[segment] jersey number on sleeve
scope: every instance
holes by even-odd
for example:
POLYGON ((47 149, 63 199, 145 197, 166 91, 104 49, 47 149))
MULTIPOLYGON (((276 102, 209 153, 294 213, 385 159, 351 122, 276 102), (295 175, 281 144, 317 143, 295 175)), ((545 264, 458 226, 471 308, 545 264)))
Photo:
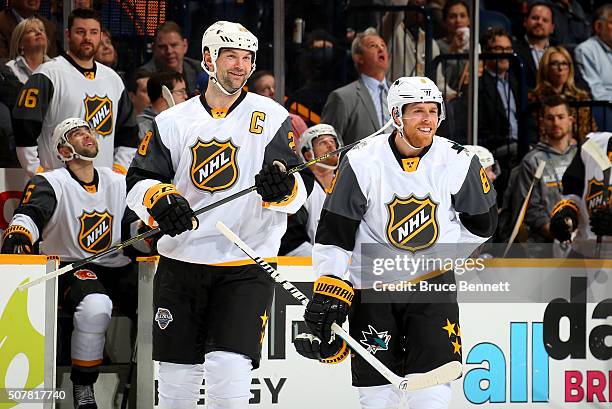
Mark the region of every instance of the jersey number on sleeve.
POLYGON ((38 95, 40 91, 36 88, 27 88, 22 90, 18 102, 18 106, 23 106, 27 108, 35 108, 37 105, 37 101, 38 95))
POLYGON ((480 170, 480 177, 482 184, 483 191, 485 194, 489 192, 490 190, 490 183, 486 175, 485 169, 481 167, 480 170))
POLYGON ((35 185, 33 184, 29 184, 27 187, 22 200, 22 204, 27 204, 29 201, 32 194, 32 192, 35 187, 35 185))

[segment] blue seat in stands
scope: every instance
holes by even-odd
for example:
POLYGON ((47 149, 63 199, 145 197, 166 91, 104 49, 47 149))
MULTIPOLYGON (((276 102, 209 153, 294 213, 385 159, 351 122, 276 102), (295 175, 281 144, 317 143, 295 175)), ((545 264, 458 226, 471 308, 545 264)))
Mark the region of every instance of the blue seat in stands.
POLYGON ((509 18, 505 15, 499 12, 487 10, 480 8, 480 34, 481 38, 490 28, 496 27, 500 27, 506 30, 508 33, 512 34, 511 22, 509 18))

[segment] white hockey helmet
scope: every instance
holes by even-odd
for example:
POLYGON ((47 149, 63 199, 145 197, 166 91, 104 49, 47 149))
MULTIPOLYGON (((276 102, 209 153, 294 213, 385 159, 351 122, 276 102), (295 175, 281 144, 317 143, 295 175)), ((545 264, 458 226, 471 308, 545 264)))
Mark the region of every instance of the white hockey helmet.
POLYGON ((52 139, 53 146, 56 150, 57 156, 61 161, 66 162, 78 158, 89 161, 94 161, 96 157, 93 158, 80 155, 76 153, 74 148, 68 141, 68 135, 72 130, 83 127, 87 128, 93 135, 97 135, 95 129, 86 121, 80 118, 68 118, 57 124, 53 132, 52 139), (60 154, 59 149, 62 146, 66 146, 71 150, 71 154, 68 158, 60 154))
MULTIPOLYGON (((330 135, 334 137, 336 141, 337 148, 342 147, 334 127, 328 124, 321 123, 308 128, 301 134, 298 147, 298 153, 304 162, 308 162, 304 155, 304 151, 313 151, 313 141, 317 138, 324 135, 330 135)), ((330 169, 336 169, 338 166, 330 166, 320 162, 315 165, 330 169)))
POLYGON ((258 40, 252 33, 239 23, 224 21, 218 21, 211 25, 204 33, 202 39, 202 55, 204 55, 205 50, 209 50, 214 68, 214 72, 210 72, 203 59, 201 65, 212 81, 227 95, 231 95, 236 94, 239 90, 231 93, 224 89, 219 83, 216 77, 217 68, 216 63, 219 53, 222 48, 231 48, 251 51, 253 55, 250 73, 246 76, 245 82, 255 70, 256 66, 255 61, 258 48, 258 40))
POLYGON ((485 168, 494 165, 495 161, 493 155, 487 148, 477 145, 463 145, 466 150, 471 153, 477 156, 479 160, 482 167, 485 168))
POLYGON ((434 102, 438 104, 439 113, 438 116, 438 127, 445 118, 445 111, 444 100, 442 94, 435 83, 426 77, 402 77, 394 81, 389 90, 387 98, 388 109, 394 120, 393 125, 401 131, 404 125, 398 125, 395 121, 396 118, 401 118, 403 106, 407 104, 413 103, 434 102))
POLYGON ((482 167, 486 170, 489 166, 494 175, 499 176, 501 173, 501 169, 498 162, 495 159, 493 155, 487 148, 477 145, 464 145, 464 148, 469 152, 477 156, 482 167))

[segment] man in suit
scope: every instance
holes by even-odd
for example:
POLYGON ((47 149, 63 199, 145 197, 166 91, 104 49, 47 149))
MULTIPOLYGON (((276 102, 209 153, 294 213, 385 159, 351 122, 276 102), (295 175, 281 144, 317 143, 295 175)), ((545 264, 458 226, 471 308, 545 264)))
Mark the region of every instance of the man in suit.
POLYGON ((0 59, 9 58, 9 51, 12 32, 20 21, 29 17, 35 16, 43 22, 48 40, 47 56, 54 57, 58 55, 57 40, 57 29, 54 23, 39 14, 40 4, 40 0, 13 0, 10 7, 0 11, 0 59))
POLYGON ((389 65, 389 56, 385 42, 378 34, 374 28, 369 28, 357 35, 351 46, 352 59, 359 74, 359 79, 345 86, 335 90, 329 95, 322 112, 321 123, 329 124, 335 128, 339 138, 344 145, 360 140, 378 130, 389 118, 389 113, 386 104, 387 94, 389 87, 385 75, 389 65))
POLYGON ((553 12, 550 4, 542 1, 537 1, 530 4, 528 12, 524 19, 523 23, 526 33, 523 38, 519 38, 514 46, 515 51, 523 61, 526 69, 526 81, 529 89, 534 89, 536 85, 536 80, 539 63, 545 51, 550 45, 550 37, 554 30, 553 12))
MULTIPOLYGON (((493 151, 498 147, 516 142, 518 129, 517 110, 519 102, 518 97, 518 89, 516 81, 509 73, 510 63, 509 59, 497 59, 485 61, 485 69, 481 78, 479 88, 479 144, 493 151)), ((509 34, 503 29, 495 28, 488 31, 483 40, 483 47, 486 53, 510 54, 514 51, 509 34)))

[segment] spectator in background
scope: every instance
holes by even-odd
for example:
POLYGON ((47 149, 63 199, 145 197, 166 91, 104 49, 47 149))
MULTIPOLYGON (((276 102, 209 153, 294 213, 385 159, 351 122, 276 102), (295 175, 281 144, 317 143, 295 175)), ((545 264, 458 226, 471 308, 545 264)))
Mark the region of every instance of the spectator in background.
MULTIPOLYGON (((426 76, 425 68, 425 46, 426 38, 424 29, 425 19, 421 13, 413 11, 406 12, 387 12, 383 17, 381 33, 389 47, 389 52, 391 56, 391 69, 386 75, 391 82, 400 77, 407 76, 426 76)), ((436 84, 447 100, 456 96, 456 91, 445 82, 441 63, 436 69, 436 84)), ((392 0, 392 5, 402 5, 423 6, 427 5, 427 0, 392 0)), ((432 60, 440 54, 437 42, 432 39, 432 60)))
POLYGON ((118 54, 112 42, 112 37, 110 32, 106 29, 102 28, 100 45, 94 57, 96 61, 101 63, 117 71, 118 54))
POLYGON ((552 40, 554 44, 561 44, 570 50, 574 48, 576 44, 581 43, 589 37, 591 31, 589 22, 583 9, 579 2, 574 0, 551 0, 553 7, 553 20, 555 24, 555 29, 552 35, 552 40))
POLYGON ((517 212, 527 194, 534 177, 536 169, 541 161, 546 162, 542 178, 534 185, 524 221, 528 228, 530 241, 537 242, 553 242, 553 237, 550 232, 550 219, 553 208, 562 198, 562 177, 577 151, 576 144, 570 143, 573 139, 572 131, 574 120, 572 116, 566 99, 558 95, 554 95, 543 101, 542 114, 546 138, 542 140, 523 158, 516 184, 516 195, 513 207, 517 208, 517 212))
MULTIPOLYGON (((509 59, 485 60, 485 68, 479 86, 479 143, 489 149, 501 160, 502 154, 495 151, 499 147, 509 144, 514 144, 517 139, 518 126, 517 117, 517 97, 518 87, 513 76, 509 75, 510 63, 509 59)), ((513 52, 512 42, 508 33, 503 28, 493 28, 487 32, 483 39, 483 47, 486 53, 509 54, 513 52)))
POLYGON ((189 95, 194 95, 196 88, 196 84, 199 73, 203 72, 199 61, 185 56, 188 49, 188 43, 187 39, 183 37, 181 27, 176 23, 172 21, 167 21, 159 27, 154 40, 153 49, 153 58, 139 68, 151 72, 171 70, 178 72, 183 74, 187 87, 189 95))
POLYGON ((553 14, 552 7, 549 3, 542 1, 537 1, 530 4, 527 14, 524 19, 523 23, 526 33, 524 37, 517 40, 513 47, 523 62, 526 70, 526 77, 527 87, 532 90, 536 85, 536 77, 540 62, 545 51, 550 45, 550 37, 554 30, 553 14))
MULTIPOLYGON (((594 35, 577 47, 575 51, 576 63, 581 75, 588 84, 594 99, 599 100, 612 101, 612 4, 607 4, 598 8, 594 15, 594 35)), ((612 116, 612 111, 609 107, 605 116, 608 120, 607 125, 599 121, 600 129, 611 130, 612 128, 611 120, 612 116)))
POLYGON ((333 91, 328 97, 324 107, 321 121, 334 127, 337 133, 341 144, 346 145, 363 138, 379 129, 388 121, 390 117, 386 103, 389 85, 385 75, 389 66, 389 57, 385 41, 378 34, 375 28, 369 28, 357 35, 352 44, 351 51, 354 64, 359 74, 359 79, 345 86, 333 91))
POLYGON ((58 55, 57 40, 57 29, 54 23, 42 16, 38 14, 40 7, 40 0, 12 0, 10 7, 0 11, 0 58, 9 58, 10 48, 10 41, 13 31, 19 22, 29 17, 35 16, 43 22, 48 42, 47 53, 50 57, 54 57, 58 55))
POLYGON ((35 17, 30 17, 21 21, 16 27, 12 35, 10 45, 10 52, 9 56, 10 60, 6 64, 23 85, 38 66, 50 59, 46 53, 48 43, 43 22, 39 19, 35 17))
POLYGON ((146 84, 148 98, 151 102, 137 117, 139 129, 139 139, 141 140, 145 137, 146 133, 151 131, 153 127, 153 121, 156 116, 170 107, 187 100, 187 91, 183 75, 175 71, 163 71, 152 74, 146 84), (171 94, 172 101, 169 96, 165 96, 162 90, 163 86, 167 87, 171 94))
POLYGON ((137 115, 141 113, 146 106, 150 105, 150 101, 147 92, 147 82, 151 75, 151 72, 143 70, 137 70, 130 78, 127 82, 127 91, 134 108, 134 114, 137 115))
MULTIPOLYGON (((465 0, 451 0, 447 2, 442 11, 443 19, 446 25, 448 34, 444 37, 437 41, 440 50, 440 54, 455 54, 466 53, 469 51, 470 19, 469 7, 465 0)), ((444 76, 449 87, 456 90, 461 89, 462 78, 467 72, 467 60, 446 60, 440 63, 443 68, 444 76)))
POLYGON ((344 51, 340 49, 335 38, 326 31, 318 28, 308 35, 305 43, 306 47, 298 58, 297 68, 300 82, 296 90, 290 93, 285 104, 289 112, 300 115, 308 125, 319 124, 324 102, 331 92, 344 82, 340 82, 338 75, 342 70, 344 62, 344 51))
MULTIPOLYGON (((248 87, 251 92, 268 97, 275 100, 275 78, 272 72, 263 70, 259 70, 252 74, 253 75, 249 78, 248 87)), ((301 135, 308 127, 302 118, 298 115, 293 113, 289 113, 291 119, 295 145, 299 147, 299 139, 301 135)))
MULTIPOLYGON (((574 70, 572 59, 568 51, 560 46, 548 48, 542 57, 537 76, 536 88, 528 94, 528 102, 533 116, 528 118, 527 130, 530 134, 529 139, 534 141, 540 139, 545 135, 543 118, 540 116, 543 100, 556 95, 562 96, 568 101, 582 101, 591 99, 589 93, 575 85, 574 70)), ((590 108, 586 107, 577 108, 570 108, 570 113, 577 131, 572 133, 582 141, 588 133, 595 131, 597 127, 592 117, 590 108)))

